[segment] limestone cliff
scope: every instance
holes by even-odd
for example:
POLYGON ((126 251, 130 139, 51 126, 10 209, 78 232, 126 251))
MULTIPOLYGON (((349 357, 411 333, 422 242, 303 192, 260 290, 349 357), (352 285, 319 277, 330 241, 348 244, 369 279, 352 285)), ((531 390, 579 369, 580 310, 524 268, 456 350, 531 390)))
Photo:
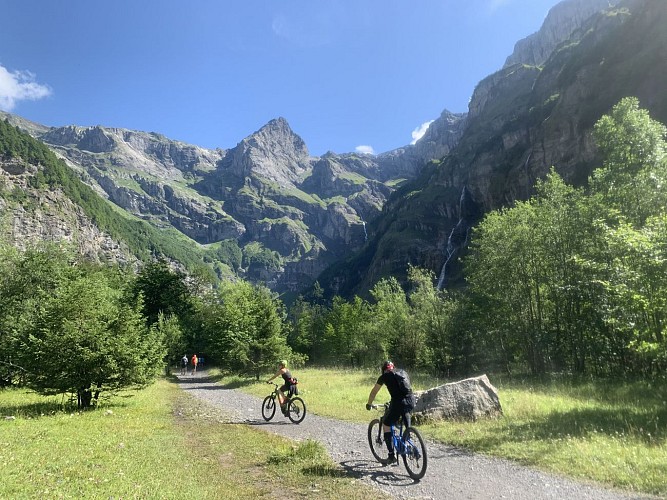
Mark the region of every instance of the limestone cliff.
POLYGON ((319 281, 333 293, 348 295, 368 290, 379 278, 390 275, 405 277, 407 262, 434 270, 442 287, 458 274, 456 253, 466 242, 470 227, 486 212, 532 196, 535 181, 545 175, 552 166, 569 182, 582 186, 599 161, 592 135, 593 124, 619 101, 629 95, 635 95, 656 120, 667 122, 667 94, 663 88, 667 75, 667 3, 659 0, 625 0, 611 9, 593 15, 584 22, 577 21, 573 37, 565 43, 556 44, 553 52, 530 61, 543 65, 510 64, 480 82, 473 95, 461 138, 446 156, 423 169, 417 178, 400 189, 384 208, 383 213, 369 228, 370 242, 355 258, 327 270, 319 281))
POLYGON ((542 66, 561 43, 571 41, 576 32, 595 14, 610 8, 619 3, 620 0, 565 0, 553 7, 546 17, 539 31, 519 41, 515 45, 513 53, 506 59, 505 67, 517 64, 523 64, 535 66, 542 66))

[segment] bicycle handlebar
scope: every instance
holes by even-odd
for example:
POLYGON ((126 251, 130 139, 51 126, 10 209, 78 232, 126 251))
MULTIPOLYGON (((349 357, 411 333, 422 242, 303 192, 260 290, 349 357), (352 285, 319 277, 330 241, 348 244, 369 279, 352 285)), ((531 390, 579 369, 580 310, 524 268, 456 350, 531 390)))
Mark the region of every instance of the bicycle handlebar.
POLYGON ((380 410, 384 410, 389 407, 389 403, 384 403, 382 404, 374 404, 370 405, 371 407, 371 409, 380 410))

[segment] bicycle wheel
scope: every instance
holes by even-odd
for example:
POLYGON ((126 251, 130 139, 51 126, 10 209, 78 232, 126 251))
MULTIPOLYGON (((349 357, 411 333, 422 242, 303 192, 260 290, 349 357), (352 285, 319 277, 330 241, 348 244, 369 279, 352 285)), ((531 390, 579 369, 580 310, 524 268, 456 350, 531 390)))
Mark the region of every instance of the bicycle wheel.
POLYGON ((381 423, 379 419, 374 419, 369 423, 368 430, 368 442, 372 453, 376 460, 384 464, 387 461, 388 451, 386 447, 381 423))
POLYGON ((418 431, 415 428, 409 427, 405 430, 403 438, 405 445, 405 453, 403 456, 403 461, 409 476, 414 480, 418 480, 424 477, 427 466, 427 452, 426 447, 422 438, 418 431))
POLYGON ((293 397, 289 402, 287 407, 288 417, 293 423, 297 424, 301 422, 305 418, 306 414, 306 406, 304 401, 299 397, 293 397))
POLYGON ((262 407, 262 415, 265 421, 269 421, 274 415, 276 410, 276 406, 275 397, 270 395, 263 400, 262 407))

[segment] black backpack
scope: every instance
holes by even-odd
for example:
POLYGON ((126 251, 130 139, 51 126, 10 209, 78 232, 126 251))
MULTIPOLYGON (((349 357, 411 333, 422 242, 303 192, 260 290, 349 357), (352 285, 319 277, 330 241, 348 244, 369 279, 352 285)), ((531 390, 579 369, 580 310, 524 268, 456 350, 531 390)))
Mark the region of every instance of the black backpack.
POLYGON ((411 393, 412 393, 412 389, 410 380, 408 374, 404 370, 400 369, 394 371, 395 378, 398 383, 398 386, 402 396, 404 397, 411 393))

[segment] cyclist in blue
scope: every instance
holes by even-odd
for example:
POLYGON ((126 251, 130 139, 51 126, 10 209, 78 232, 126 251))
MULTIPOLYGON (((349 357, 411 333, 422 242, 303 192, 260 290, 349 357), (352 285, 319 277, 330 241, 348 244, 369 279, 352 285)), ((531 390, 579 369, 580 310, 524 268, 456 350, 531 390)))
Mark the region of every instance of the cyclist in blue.
POLYGON ((269 383, 278 376, 282 376, 284 383, 278 390, 278 397, 281 409, 283 415, 287 415, 287 401, 284 393, 289 391, 291 386, 296 382, 291 373, 287 368, 287 360, 282 360, 278 364, 279 368, 275 375, 266 381, 269 383))
POLYGON ((395 425, 402 415, 404 418, 405 429, 410 426, 410 413, 414 409, 415 401, 413 393, 407 376, 404 372, 400 374, 395 372, 393 362, 388 360, 383 362, 381 369, 382 373, 369 394, 368 401, 365 408, 370 411, 373 401, 383 385, 386 385, 391 397, 390 404, 382 420, 383 424, 384 439, 388 450, 388 455, 387 464, 395 462, 396 458, 394 452, 390 426, 395 425))

